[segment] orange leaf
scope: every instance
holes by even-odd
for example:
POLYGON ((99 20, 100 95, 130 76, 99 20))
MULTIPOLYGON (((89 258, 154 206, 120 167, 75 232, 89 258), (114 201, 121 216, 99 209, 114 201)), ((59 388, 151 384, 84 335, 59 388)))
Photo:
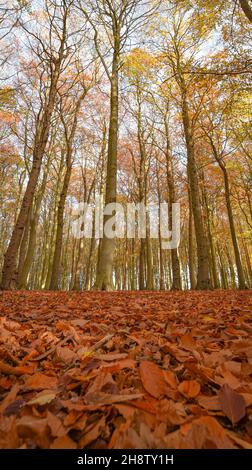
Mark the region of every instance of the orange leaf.
POLYGON ((187 334, 181 337, 180 345, 185 349, 189 351, 195 351, 196 349, 196 342, 193 337, 189 334, 187 334))
POLYGON ((57 384, 58 381, 56 377, 52 376, 48 376, 44 374, 40 373, 36 373, 25 382, 25 388, 31 390, 35 390, 50 389, 54 388, 57 384))
POLYGON ((187 380, 189 381, 184 381, 181 383, 180 384, 178 388, 179 392, 187 398, 194 398, 200 393, 200 389, 201 389, 200 385, 197 381, 193 380, 187 380))
POLYGON ((163 371, 164 378, 166 382, 171 388, 176 389, 178 384, 176 376, 173 372, 166 370, 163 371))
POLYGON ((204 407, 203 408, 208 410, 217 411, 221 410, 221 407, 218 396, 201 396, 197 398, 197 400, 200 406, 204 407))
POLYGON ((143 361, 140 365, 140 375, 142 383, 146 391, 152 396, 157 399, 162 397, 166 395, 167 389, 167 385, 164 376, 163 372, 155 363, 148 361, 143 361))

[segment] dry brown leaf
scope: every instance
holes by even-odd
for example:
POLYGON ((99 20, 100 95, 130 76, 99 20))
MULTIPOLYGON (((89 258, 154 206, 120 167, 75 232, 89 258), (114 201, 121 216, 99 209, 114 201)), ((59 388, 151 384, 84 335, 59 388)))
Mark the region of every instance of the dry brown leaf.
POLYGON ((37 435, 40 437, 44 436, 48 433, 49 429, 47 423, 47 419, 45 418, 41 418, 29 415, 25 415, 16 421, 16 424, 19 436, 22 437, 27 438, 31 438, 35 436, 33 435, 37 435))
POLYGON ((0 413, 3 413, 6 408, 14 401, 20 389, 20 386, 17 384, 16 383, 7 395, 3 400, 0 405, 0 413))
POLYGON ((181 426, 179 430, 169 434, 163 438, 166 448, 184 449, 230 449, 235 447, 232 443, 222 426, 212 417, 204 416, 194 420, 190 423, 181 426))
POLYGON ((48 410, 47 417, 47 422, 50 429, 51 433, 53 437, 61 437, 65 435, 66 434, 66 430, 62 423, 60 419, 49 411, 48 410))
POLYGON ((234 425, 240 421, 246 414, 246 408, 245 401, 242 395, 237 393, 229 387, 226 383, 219 391, 218 395, 222 410, 232 423, 234 425))
POLYGON ((100 392, 96 392, 98 393, 88 393, 85 398, 86 398, 87 402, 91 404, 108 405, 112 404, 117 403, 125 402, 142 398, 143 394, 128 394, 116 395, 100 392))
POLYGON ((140 375, 142 382, 143 386, 148 393, 155 398, 159 399, 167 394, 167 388, 168 390, 167 384, 165 380, 163 372, 155 363, 148 361, 142 361, 140 365, 140 375))
POLYGON ((91 426, 89 428, 86 432, 84 436, 80 439, 79 444, 80 448, 85 448, 99 437, 103 429, 105 428, 106 424, 105 417, 103 416, 100 420, 91 426))

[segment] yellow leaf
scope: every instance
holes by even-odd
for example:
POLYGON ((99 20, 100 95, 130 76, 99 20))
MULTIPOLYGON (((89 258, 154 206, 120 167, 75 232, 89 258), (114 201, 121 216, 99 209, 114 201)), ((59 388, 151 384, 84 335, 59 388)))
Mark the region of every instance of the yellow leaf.
POLYGON ((94 355, 94 352, 92 351, 85 351, 82 356, 82 359, 84 359, 88 357, 90 357, 94 355))
POLYGON ((215 322, 215 319, 214 318, 207 315, 208 316, 204 316, 202 320, 203 320, 204 324, 205 323, 215 322))

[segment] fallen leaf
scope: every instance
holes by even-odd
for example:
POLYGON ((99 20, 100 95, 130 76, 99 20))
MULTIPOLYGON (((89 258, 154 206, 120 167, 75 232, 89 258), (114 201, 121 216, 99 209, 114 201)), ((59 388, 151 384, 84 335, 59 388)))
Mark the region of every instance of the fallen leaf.
POLYGON ((229 418, 233 425, 237 424, 246 414, 246 407, 244 398, 239 394, 232 390, 226 383, 219 391, 218 395, 222 410, 228 418, 229 418))
POLYGON ((216 323, 216 320, 212 317, 207 315, 203 317, 202 320, 204 323, 216 323))
POLYGON ((7 395, 3 400, 1 404, 0 405, 0 413, 3 413, 6 408, 14 401, 20 389, 20 386, 17 384, 16 383, 7 395))
POLYGON ((9 417, 1 415, 0 416, 0 449, 14 449, 19 447, 21 439, 18 435, 17 431, 16 422, 16 418, 13 416, 9 417))
POLYGON ((191 351, 195 351, 197 348, 196 342, 192 336, 193 335, 187 334, 183 336, 182 335, 180 342, 180 346, 187 350, 191 351))
POLYGON ((67 364, 70 363, 71 363, 77 358, 77 354, 67 347, 58 346, 56 349, 55 354, 55 360, 57 361, 61 361, 67 364))
POLYGON ((55 399, 56 395, 56 393, 51 390, 44 390, 44 391, 37 394, 36 397, 27 402, 28 405, 38 405, 42 406, 51 402, 55 399))
POLYGON ((250 407, 252 404, 252 394, 248 393, 240 393, 240 395, 244 398, 245 404, 246 407, 250 407))
POLYGON ((19 436, 26 438, 31 438, 35 435, 42 436, 46 435, 48 431, 47 419, 45 418, 40 419, 42 418, 27 415, 20 418, 16 423, 19 436))
POLYGON ((242 448, 245 449, 251 450, 252 448, 252 444, 240 438, 233 432, 228 430, 227 433, 227 434, 230 438, 232 440, 242 448))
POLYGON ((193 380, 187 380, 182 382, 181 382, 178 387, 178 391, 183 395, 188 398, 194 398, 198 395, 199 395, 201 389, 200 385, 197 381, 193 380))
POLYGON ((199 405, 208 410, 214 411, 218 411, 221 410, 221 405, 218 396, 211 396, 213 397, 205 396, 198 396, 197 400, 199 404, 199 405))
POLYGON ((30 377, 28 378, 25 383, 25 387, 27 390, 31 390, 52 389, 56 387, 58 381, 57 377, 51 376, 46 375, 42 373, 37 373, 30 377))
POLYGON ((171 388, 176 389, 177 389, 178 383, 178 381, 176 375, 172 372, 168 370, 164 370, 163 373, 165 381, 171 388))
POLYGON ((19 376, 27 374, 33 374, 35 366, 31 365, 27 366, 18 366, 14 367, 7 364, 2 361, 0 361, 0 372, 6 374, 19 376))
POLYGON ((119 361, 127 358, 127 354, 123 353, 117 354, 111 353, 107 353, 109 354, 101 354, 97 355, 98 359, 105 361, 119 361))
POLYGON ((131 359, 124 359, 120 361, 118 361, 118 362, 102 366, 102 368, 108 372, 113 373, 120 370, 127 369, 133 369, 135 368, 137 364, 135 360, 131 359))
POLYGON ((79 443, 80 448, 86 448, 89 444, 97 439, 100 435, 103 428, 105 428, 106 424, 105 417, 103 416, 100 420, 91 426, 85 434, 80 440, 79 443))
POLYGON ((116 395, 99 392, 95 393, 88 393, 85 397, 88 403, 92 404, 107 405, 117 403, 125 402, 142 398, 143 394, 128 394, 116 395))
POLYGON ((187 449, 231 449, 235 447, 232 443, 223 427, 218 422, 214 417, 204 416, 194 420, 190 423, 182 425, 179 430, 168 434, 163 439, 166 448, 187 449))
POLYGON ((51 431, 52 436, 55 437, 62 437, 66 434, 66 430, 62 423, 60 419, 52 413, 48 411, 47 416, 47 423, 51 431))
POLYGON ((148 393, 153 397, 158 399, 166 395, 168 389, 163 372, 155 363, 148 361, 142 361, 140 365, 140 375, 142 382, 143 386, 148 393))

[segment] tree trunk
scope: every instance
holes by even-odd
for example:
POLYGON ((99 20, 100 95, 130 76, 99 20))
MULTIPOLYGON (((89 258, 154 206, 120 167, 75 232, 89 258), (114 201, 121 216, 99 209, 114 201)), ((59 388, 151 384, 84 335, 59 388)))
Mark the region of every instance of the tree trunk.
POLYGON ((141 291, 145 289, 145 240, 141 238, 140 243, 140 248, 139 267, 139 290, 141 290, 141 291))
POLYGON ((164 255, 162 247, 162 243, 161 224, 161 195, 160 186, 159 175, 157 171, 158 187, 158 193, 159 211, 159 215, 158 213, 159 219, 159 228, 158 232, 159 252, 159 286, 160 290, 165 290, 164 271, 164 255))
POLYGON ((203 217, 201 208, 200 193, 194 147, 193 134, 192 128, 189 115, 188 104, 186 98, 185 91, 182 89, 182 115, 187 151, 187 164, 188 178, 190 189, 192 209, 193 214, 195 231, 197 250, 198 268, 196 289, 203 289, 201 290, 209 289, 210 285, 209 269, 208 248, 207 238, 205 232, 203 217))
MULTIPOLYGON (((118 142, 118 113, 119 105, 118 72, 119 66, 120 44, 118 33, 117 32, 115 39, 113 59, 111 82, 110 111, 109 133, 108 144, 107 173, 106 188, 105 201, 105 205, 112 203, 116 203, 117 181, 117 164, 118 142)), ((99 290, 113 290, 113 281, 112 277, 113 271, 113 260, 115 248, 115 239, 109 238, 103 233, 103 236, 99 252, 99 257, 97 267, 97 272, 95 288, 99 290)), ((112 215, 105 215, 104 218, 103 227, 111 219, 112 215)))
POLYGON ((146 284, 147 290, 153 290, 153 269, 152 254, 152 250, 150 236, 150 234, 149 213, 147 211, 146 218, 146 260, 147 264, 146 277, 146 284))
MULTIPOLYGON (((51 275, 50 286, 50 290, 58 290, 60 286, 60 266, 62 247, 63 239, 64 217, 65 204, 71 175, 72 164, 71 161, 71 155, 67 155, 67 162, 68 162, 64 178, 62 190, 60 196, 57 213, 57 225, 55 246, 53 258, 51 275)), ((72 149, 67 151, 72 154, 72 149)))
POLYGON ((222 159, 219 155, 216 147, 214 142, 212 138, 210 138, 210 141, 214 156, 223 174, 225 193, 225 197, 228 216, 231 236, 235 257, 237 272, 238 279, 239 289, 246 289, 246 284, 240 254, 236 233, 232 208, 230 194, 230 190, 228 174, 225 164, 222 159))
POLYGON ((189 209, 189 215, 188 236, 188 262, 189 266, 190 286, 191 290, 197 289, 196 288, 196 282, 195 271, 195 267, 194 258, 195 260, 194 251, 194 226, 192 208, 190 189, 188 189, 189 209))
POLYGON ((48 100, 41 119, 36 130, 35 142, 34 145, 32 166, 28 182, 19 213, 7 250, 5 254, 2 276, 2 280, 1 289, 13 289, 17 288, 18 276, 17 264, 19 248, 22 240, 23 235, 28 219, 30 210, 32 206, 34 198, 34 195, 39 177, 43 158, 48 140, 51 120, 55 104, 57 89, 57 84, 59 76, 60 64, 60 60, 59 60, 52 75, 48 100))
MULTIPOLYGON (((166 172, 168 189, 169 207, 169 224, 171 230, 172 222, 172 205, 177 202, 176 199, 176 195, 174 179, 174 173, 172 157, 171 148, 169 127, 166 115, 164 121, 165 126, 166 140, 166 172)), ((178 253, 178 249, 175 248, 171 250, 172 278, 172 285, 171 290, 181 290, 181 278, 180 265, 178 253)), ((168 108, 167 113, 168 115, 168 108)))
POLYGON ((95 218, 93 218, 92 225, 92 237, 90 241, 89 253, 88 255, 86 272, 85 287, 86 290, 89 290, 91 287, 91 275, 92 261, 96 245, 95 232, 95 218))
POLYGON ((37 198, 34 202, 35 208, 33 213, 31 213, 29 224, 29 239, 24 261, 21 267, 19 263, 18 274, 18 288, 23 289, 27 288, 27 281, 28 277, 31 267, 34 256, 36 246, 36 242, 37 228, 39 217, 39 213, 43 197, 45 191, 48 173, 49 168, 50 160, 49 160, 43 175, 43 179, 37 198))
POLYGON ((244 13, 249 21, 252 22, 252 4, 250 7, 249 0, 239 0, 240 5, 244 13))
POLYGON ((237 273, 238 277, 239 289, 246 289, 246 287, 245 278, 241 261, 240 253, 237 239, 232 208, 231 204, 229 183, 228 174, 226 169, 224 165, 223 164, 222 169, 224 178, 226 203, 228 215, 231 236, 234 250, 236 263, 237 273))
POLYGON ((211 215, 209 207, 208 196, 207 191, 205 185, 205 180, 204 173, 203 171, 201 172, 202 178, 202 188, 203 198, 206 214, 207 223, 206 221, 208 236, 208 237, 210 248, 209 257, 210 271, 211 269, 212 284, 214 289, 218 289, 220 287, 219 282, 216 263, 216 255, 215 250, 212 233, 211 226, 211 215))

